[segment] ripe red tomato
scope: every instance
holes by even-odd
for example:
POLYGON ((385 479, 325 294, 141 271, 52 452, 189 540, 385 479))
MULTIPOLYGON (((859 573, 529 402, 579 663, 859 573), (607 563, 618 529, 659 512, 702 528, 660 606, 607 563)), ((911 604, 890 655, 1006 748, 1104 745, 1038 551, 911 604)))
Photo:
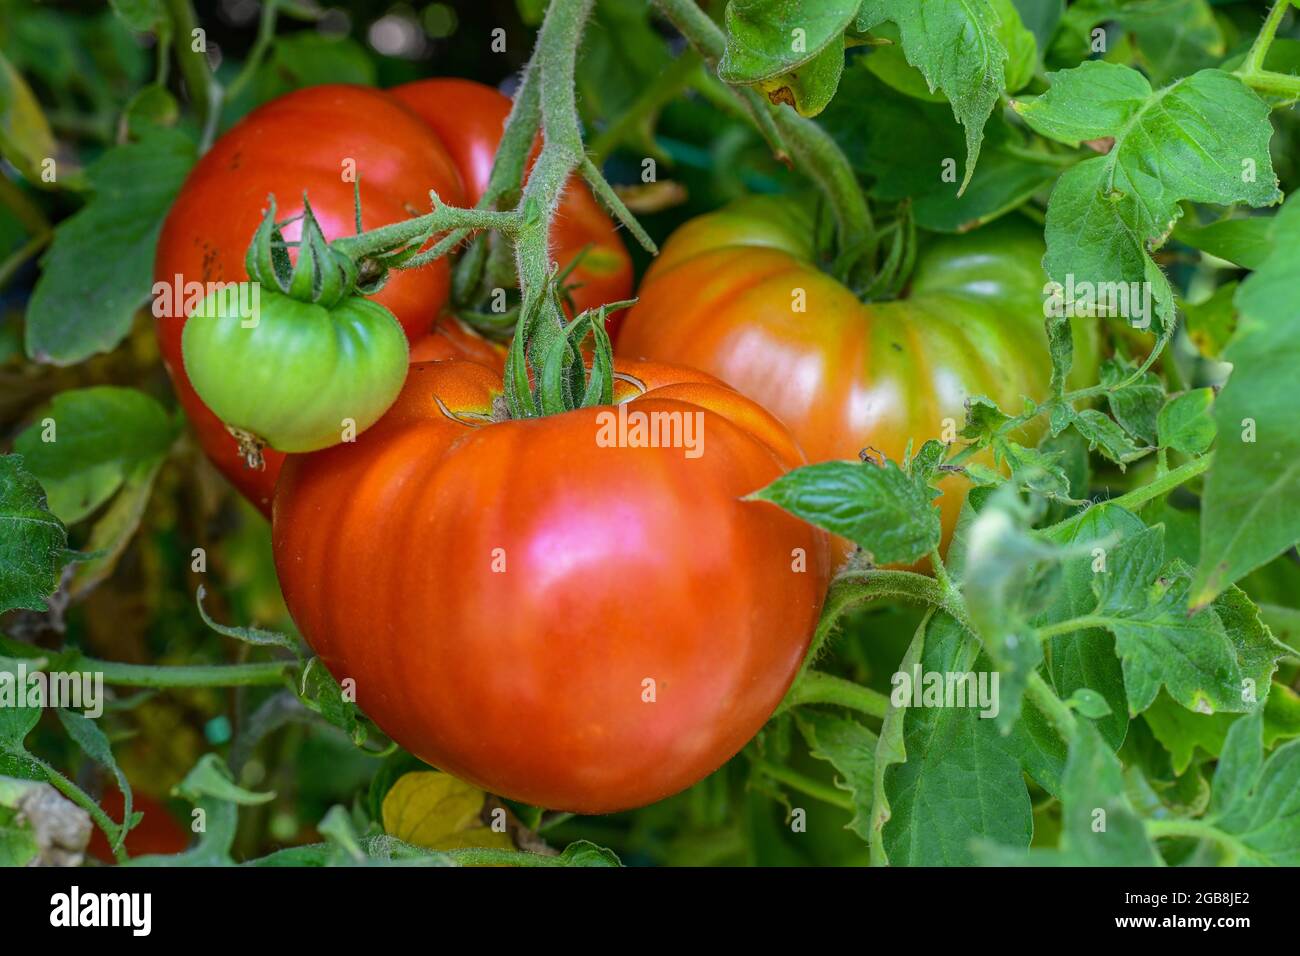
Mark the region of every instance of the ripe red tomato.
MULTIPOLYGON (((430 188, 449 204, 472 205, 481 194, 510 102, 495 90, 465 80, 413 82, 388 93, 366 88, 337 85, 313 87, 291 93, 259 108, 221 137, 190 173, 163 227, 156 254, 155 279, 161 283, 245 281, 244 256, 272 192, 284 218, 299 213, 304 189, 327 238, 355 232, 353 184, 343 173, 355 170, 361 178, 364 227, 371 228, 428 211, 430 188)), ((412 361, 464 357, 501 367, 505 353, 444 313, 449 292, 449 265, 442 259, 418 270, 396 272, 374 300, 392 310, 412 343, 412 361)), ((566 265, 583 246, 593 246, 571 279, 585 284, 573 294, 580 309, 629 296, 632 264, 611 223, 582 184, 577 182, 565 193, 554 236, 556 259, 566 265)), ((268 449, 263 471, 246 467, 237 443, 194 392, 182 366, 181 341, 185 315, 159 318, 157 329, 163 359, 204 451, 245 496, 268 515, 282 456, 268 449)), ((286 239, 298 238, 297 223, 285 228, 286 239)))
MULTIPOLYGON (((671 236, 640 285, 638 304, 627 314, 615 351, 621 356, 687 364, 714 374, 769 409, 788 426, 812 461, 853 458, 869 446, 900 462, 910 441, 916 449, 929 438, 953 437, 964 421, 964 401, 971 395, 986 395, 1004 408, 1019 410, 1023 396, 1041 400, 1047 393, 1051 371, 1044 327, 1041 235, 1026 224, 1004 219, 968 235, 937 238, 921 251, 904 299, 865 304, 814 263, 812 222, 806 208, 787 199, 764 197, 745 200, 688 222, 671 236)), ((1091 383, 1099 360, 1096 324, 1076 322, 1073 385, 1091 383)), ((953 474, 939 482, 945 546, 969 486, 964 478, 953 474)))
POLYGON ((773 712, 797 672, 818 617, 830 566, 826 535, 767 503, 742 499, 804 459, 786 430, 759 406, 701 372, 643 363, 620 363, 619 397, 628 412, 666 412, 691 417, 704 441, 696 458, 687 447, 605 447, 598 438, 619 414, 612 405, 534 419, 490 421, 502 378, 482 365, 453 361, 412 365, 403 393, 382 419, 351 443, 287 459, 275 501, 272 538, 281 588, 296 624, 338 680, 354 679, 358 703, 392 738, 429 763, 490 791, 539 806, 589 813, 616 811, 665 798, 706 776, 739 750, 773 712))

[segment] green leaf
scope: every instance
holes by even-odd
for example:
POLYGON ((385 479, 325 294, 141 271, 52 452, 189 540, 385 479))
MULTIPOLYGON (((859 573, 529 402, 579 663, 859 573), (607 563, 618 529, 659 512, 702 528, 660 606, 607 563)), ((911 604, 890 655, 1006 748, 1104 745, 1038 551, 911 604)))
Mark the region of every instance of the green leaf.
MULTIPOLYGON (((1234 75, 1207 69, 1155 92, 1138 71, 1102 61, 1088 61, 1076 68, 1051 74, 1052 87, 1046 94, 1017 102, 1014 107, 1036 132, 1070 145, 1111 136, 1115 143, 1108 153, 1085 161, 1063 173, 1051 196, 1047 213, 1045 269, 1057 283, 1119 283, 1149 291, 1155 304, 1156 329, 1163 335, 1171 333, 1174 316, 1173 290, 1149 253, 1164 242, 1181 213, 1180 201, 1261 206, 1278 202, 1280 195, 1268 151, 1272 133, 1267 105, 1234 75)), ((1130 308, 1130 318, 1151 319, 1130 308)))
POLYGON ((176 788, 178 794, 188 800, 193 801, 206 797, 243 806, 255 806, 265 804, 275 799, 275 792, 253 792, 236 784, 228 769, 216 754, 204 754, 176 788))
POLYGON ((294 639, 282 633, 255 627, 246 627, 222 625, 211 618, 203 607, 203 601, 206 594, 206 588, 201 584, 197 587, 195 600, 201 617, 207 626, 218 633, 255 646, 264 646, 279 647, 300 655, 301 647, 294 639))
MULTIPOLYGON (((1199 714, 1188 710, 1175 702, 1162 692, 1153 704, 1142 716, 1153 734, 1168 752, 1173 772, 1181 774, 1198 759, 1214 758, 1220 755, 1229 730, 1240 720, 1239 714, 1199 714)), ((1283 684, 1273 684, 1264 705, 1264 744, 1268 747, 1279 741, 1300 737, 1300 697, 1283 684)))
POLYGON ((857 11, 860 0, 820 0, 816 3, 790 3, 785 0, 729 0, 724 19, 726 42, 723 56, 718 65, 718 75, 725 82, 737 85, 752 85, 787 74, 812 60, 829 47, 838 47, 842 63, 842 36, 857 11))
MULTIPOLYGON (((886 790, 886 771, 905 763, 908 755, 905 744, 905 727, 908 708, 904 706, 895 706, 891 697, 890 705, 883 719, 875 753, 870 839, 870 862, 874 865, 888 865, 891 861, 883 840, 883 830, 894 814, 886 790)), ((899 665, 898 673, 913 674, 922 659, 927 628, 935 615, 932 611, 926 614, 917 628, 899 665)))
POLYGON ((1073 424, 1080 434, 1088 441, 1090 450, 1098 450, 1107 458, 1119 464, 1122 471, 1127 463, 1142 457, 1151 450, 1136 444, 1115 421, 1095 409, 1084 409, 1073 416, 1073 424))
POLYGON ((1148 445, 1154 445, 1157 437, 1157 417, 1165 400, 1165 389, 1160 379, 1152 373, 1147 372, 1134 382, 1123 386, 1135 369, 1126 362, 1109 359, 1102 364, 1099 383, 1107 388, 1107 399, 1112 414, 1117 422, 1132 436, 1148 445))
POLYGON ((1116 650, 1121 659, 1131 715, 1147 709, 1163 685, 1182 706, 1205 713, 1247 710, 1241 698, 1242 672, 1232 644, 1217 613, 1210 608, 1188 616, 1187 604, 1190 576, 1177 567, 1164 568, 1164 528, 1159 526, 1128 536, 1107 555, 1107 572, 1097 575, 1094 584, 1099 604, 1093 613, 1116 637, 1116 650))
POLYGON ((992 0, 992 5, 999 21, 997 35, 1007 55, 1005 91, 1014 92, 1024 87, 1032 80, 1038 64, 1038 47, 1035 35, 1023 24, 1017 5, 1011 0, 992 0))
MULTIPOLYGON (((93 719, 71 710, 59 708, 57 712, 58 718, 69 736, 90 759, 112 774, 124 799, 123 822, 132 819, 132 792, 128 779, 115 760, 108 738, 93 719)), ((126 834, 124 829, 116 846, 120 845, 126 834)))
MULTIPOLYGON (((1048 316, 1045 320, 1045 328, 1047 333, 1052 369, 1050 384, 1050 394, 1057 398, 1063 397, 1073 364, 1073 333, 1069 323, 1069 318, 1062 316, 1048 316)), ((1058 434, 1060 430, 1056 429, 1053 434, 1058 434)))
MULTIPOLYGON (((978 706, 935 706, 923 699, 923 706, 912 706, 910 696, 900 709, 891 708, 890 715, 901 715, 903 726, 901 744, 902 762, 892 760, 881 768, 881 780, 889 815, 881 824, 881 842, 891 865, 968 865, 974 861, 972 845, 975 838, 986 837, 1009 845, 1027 847, 1033 830, 1028 792, 1010 741, 999 733, 995 720, 984 718, 978 706)), ((980 652, 978 642, 949 616, 935 613, 918 631, 913 645, 922 645, 914 660, 924 675, 981 674, 987 679, 991 664, 980 652)), ((904 673, 913 673, 906 658, 904 673)))
POLYGON ((1037 47, 1041 50, 1047 49, 1065 10, 1065 0, 1013 0, 1021 22, 1025 28, 1029 30, 1035 39, 1037 47))
POLYGON ((1258 269, 1274 248, 1272 233, 1274 217, 1256 215, 1244 218, 1224 219, 1200 227, 1179 221, 1172 233, 1175 239, 1194 248, 1247 269, 1258 269))
MULTIPOLYGON (((1093 627, 1053 636, 1046 641, 1044 677, 1060 698, 1071 699, 1084 690, 1100 695, 1109 712, 1094 719, 1096 728, 1110 747, 1117 751, 1125 740, 1129 725, 1128 705, 1121 664, 1116 654, 1114 637, 1103 628, 1093 627)), ((1036 629, 1085 615, 1096 606, 1094 583, 1098 558, 1125 537, 1145 528, 1136 516, 1114 505, 1102 504, 1089 508, 1075 521, 1040 534, 1063 550, 1059 586, 1053 591, 1049 602, 1031 622, 1036 629)), ((1017 729, 1023 767, 1046 790, 1059 795, 1068 752, 1055 727, 1032 703, 1028 703, 1017 729)))
POLYGON ((38 666, 30 662, 24 664, 11 658, 0 657, 0 709, 0 777, 14 777, 30 780, 45 780, 47 776, 43 765, 26 751, 24 741, 40 720, 41 711, 39 707, 19 705, 20 682, 38 666))
POLYGON ((177 434, 177 425, 156 400, 136 390, 108 385, 58 393, 44 417, 15 438, 14 449, 24 456, 27 466, 47 489, 51 510, 69 525, 81 519, 106 501, 138 467, 155 463, 164 456, 177 434))
POLYGON ((41 260, 42 271, 28 306, 25 349, 33 360, 67 366, 113 348, 127 335, 137 309, 147 300, 152 286, 154 252, 165 214, 196 157, 195 146, 186 136, 176 130, 152 129, 138 142, 114 146, 87 169, 93 196, 83 209, 57 226, 53 242, 41 260))
POLYGON ((803 708, 795 712, 795 719, 813 757, 830 762, 839 775, 834 781, 837 787, 850 793, 854 806, 854 815, 848 827, 864 841, 869 841, 875 769, 875 754, 878 738, 873 732, 855 720, 808 708, 803 708))
POLYGON ((69 557, 66 528, 47 507, 45 495, 39 483, 25 468, 21 455, 0 455, 0 612, 21 608, 36 611, 47 610, 46 599, 58 589, 62 569, 69 557))
POLYGON ((622 865, 618 857, 613 851, 586 840, 580 840, 569 844, 561 854, 559 859, 567 866, 598 867, 618 867, 622 865))
POLYGON ((1223 358, 1233 364, 1233 373, 1215 402, 1213 414, 1219 436, 1213 464, 1206 477, 1203 501, 1201 558, 1193 587, 1193 604, 1203 606, 1227 586, 1300 541, 1300 435, 1295 427, 1295 409, 1291 395, 1296 368, 1300 365, 1300 314, 1295 307, 1295 277, 1300 271, 1300 202, 1291 199, 1275 216, 1276 248, 1265 263, 1239 287, 1235 301, 1241 320, 1223 358))
POLYGON ((810 117, 820 114, 836 94, 844 67, 845 57, 843 48, 838 44, 832 43, 826 47, 815 57, 796 70, 762 82, 758 86, 773 103, 785 103, 793 106, 800 115, 810 117))
POLYGON ((309 659, 303 669, 297 689, 298 695, 305 706, 322 716, 327 722, 343 730, 353 742, 359 746, 367 739, 368 733, 361 712, 354 702, 346 698, 341 687, 318 657, 309 659))
POLYGON ((29 866, 40 857, 40 847, 35 830, 31 823, 20 811, 23 800, 36 785, 29 781, 0 777, 0 867, 12 868, 29 866))
POLYGON ((1173 397, 1159 410, 1158 421, 1159 445, 1192 456, 1203 454, 1214 441, 1216 430, 1211 411, 1214 400, 1214 393, 1212 388, 1201 388, 1188 391, 1173 397))
POLYGON ((70 599, 76 600, 85 595, 110 575, 138 529, 150 499, 155 480, 163 462, 161 457, 138 465, 127 474, 122 487, 109 506, 94 523, 83 551, 92 556, 79 562, 73 574, 68 590, 70 599))
POLYGON ((976 442, 982 446, 990 444, 1010 419, 994 402, 982 395, 975 395, 966 400, 966 419, 959 436, 976 442))
POLYGON ((959 196, 970 182, 979 157, 984 127, 1007 83, 1007 51, 999 35, 1000 20, 993 4, 986 0, 927 0, 923 7, 912 0, 863 0, 854 27, 862 34, 889 20, 898 26, 906 61, 922 71, 931 90, 941 89, 951 103, 954 116, 965 129, 966 165, 959 196))
POLYGON ((1013 483, 1018 487, 1052 499, 1069 499, 1070 482, 1057 458, 1053 453, 1024 447, 1006 439, 998 438, 994 443, 995 460, 999 463, 1005 462, 1010 470, 1013 483))
POLYGON ((1208 0, 1079 0, 1069 6, 1062 25, 1063 41, 1055 50, 1063 61, 1077 61, 1089 53, 1092 28, 1104 22, 1113 22, 1124 34, 1112 45, 1111 56, 1127 51, 1158 83, 1213 65, 1224 54, 1225 42, 1208 0))
POLYGON ((1300 866, 1300 740, 1294 740, 1277 748, 1265 761, 1263 755, 1262 728, 1263 714, 1257 711, 1236 721, 1228 734, 1213 781, 1211 808, 1216 827, 1234 838, 1244 855, 1238 862, 1249 865, 1300 866))
POLYGON ((1156 866, 1162 863, 1146 833, 1144 823, 1133 809, 1125 794, 1122 765, 1118 759, 1091 724, 1084 722, 1071 745, 1062 780, 1062 829, 1060 849, 1067 862, 1074 865, 1113 866, 1156 866))
POLYGON ((1086 687, 1080 687, 1065 701, 1067 705, 1085 717, 1096 720, 1110 715, 1112 711, 1104 696, 1096 691, 1086 687))
MULTIPOLYGON (((852 60, 841 78, 839 91, 820 119, 840 144, 856 168, 872 180, 870 195, 887 203, 909 199, 917 226, 934 231, 954 233, 971 230, 1016 208, 1053 181, 1059 171, 1044 152, 1042 162, 1029 158, 1034 152, 1024 148, 1022 131, 1013 130, 999 112, 987 121, 979 163, 965 189, 959 196, 955 172, 947 178, 948 164, 957 162, 965 148, 961 127, 953 123, 951 108, 945 103, 922 102, 899 93, 875 77, 869 68, 882 61, 891 47, 881 47, 869 55, 852 60)), ((903 62, 904 67, 925 86, 922 76, 903 62)))
POLYGON ((33 185, 48 187, 41 174, 43 161, 56 158, 57 150, 54 138, 42 109, 27 83, 4 56, 0 54, 0 155, 6 159, 33 185))
POLYGON ((930 502, 937 492, 911 477, 893 462, 886 459, 882 465, 836 461, 801 467, 782 476, 769 485, 747 497, 772 502, 800 518, 833 533, 852 540, 870 553, 877 564, 914 562, 938 546, 941 532, 938 513, 930 502))

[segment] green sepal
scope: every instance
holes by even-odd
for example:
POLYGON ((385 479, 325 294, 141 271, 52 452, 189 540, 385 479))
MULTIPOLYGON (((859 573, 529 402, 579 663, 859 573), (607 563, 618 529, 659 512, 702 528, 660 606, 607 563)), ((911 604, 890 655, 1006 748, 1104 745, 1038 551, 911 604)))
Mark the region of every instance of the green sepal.
POLYGON ((504 383, 507 405, 513 418, 524 418, 537 417, 538 413, 529 378, 525 337, 522 321, 518 332, 512 339, 505 366, 504 383))
POLYGON ((247 253, 245 263, 250 279, 300 301, 314 303, 329 309, 357 289, 358 266, 349 256, 330 247, 304 193, 301 238, 298 244, 299 255, 296 263, 291 262, 281 227, 292 219, 278 224, 275 219, 276 206, 273 196, 269 197, 268 210, 257 230, 247 253))
POLYGON ((603 305, 599 308, 597 317, 590 321, 593 343, 593 355, 591 368, 580 407, 593 407, 613 404, 613 355, 612 344, 605 326, 608 307, 603 305))

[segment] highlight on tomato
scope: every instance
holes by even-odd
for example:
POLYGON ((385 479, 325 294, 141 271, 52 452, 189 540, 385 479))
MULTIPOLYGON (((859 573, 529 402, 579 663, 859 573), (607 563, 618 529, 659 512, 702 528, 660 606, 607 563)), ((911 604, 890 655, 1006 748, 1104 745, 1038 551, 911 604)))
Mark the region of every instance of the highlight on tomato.
POLYGON ((819 615, 829 571, 827 535, 768 503, 744 497, 805 460, 788 431, 760 406, 709 376, 688 368, 621 362, 603 402, 536 417, 502 417, 506 390, 499 373, 468 361, 414 364, 396 402, 379 422, 350 443, 287 459, 275 500, 272 541, 281 589, 298 628, 337 679, 355 681, 357 703, 388 735, 423 760, 496 794, 554 809, 598 814, 643 805, 678 792, 717 769, 753 736, 778 705, 798 670, 819 615), (665 434, 683 439, 674 446, 652 438, 665 434))

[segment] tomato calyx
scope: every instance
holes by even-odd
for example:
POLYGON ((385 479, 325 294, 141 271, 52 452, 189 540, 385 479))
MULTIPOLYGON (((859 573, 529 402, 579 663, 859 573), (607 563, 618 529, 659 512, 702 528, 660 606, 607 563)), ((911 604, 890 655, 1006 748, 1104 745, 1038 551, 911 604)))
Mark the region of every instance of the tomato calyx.
POLYGON ((566 323, 560 303, 558 275, 553 274, 548 281, 545 294, 533 303, 531 309, 521 309, 521 319, 507 356, 505 372, 505 405, 512 418, 529 418, 558 414, 579 408, 610 404, 613 399, 614 368, 612 343, 606 330, 606 319, 609 312, 629 307, 635 300, 611 303, 587 310, 566 323), (583 344, 589 340, 591 344, 590 364, 584 357, 583 344))
POLYGON ((245 266, 251 281, 300 301, 331 308, 356 291, 360 272, 357 262, 328 243, 311 209, 307 196, 303 193, 303 213, 282 222, 276 222, 276 205, 274 195, 268 196, 268 209, 254 236, 246 255, 245 266), (282 227, 296 220, 302 221, 297 262, 291 262, 288 251, 292 244, 284 239, 282 227))

